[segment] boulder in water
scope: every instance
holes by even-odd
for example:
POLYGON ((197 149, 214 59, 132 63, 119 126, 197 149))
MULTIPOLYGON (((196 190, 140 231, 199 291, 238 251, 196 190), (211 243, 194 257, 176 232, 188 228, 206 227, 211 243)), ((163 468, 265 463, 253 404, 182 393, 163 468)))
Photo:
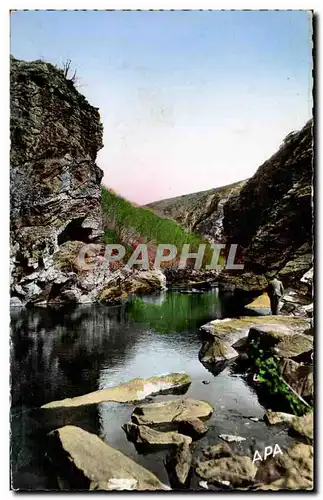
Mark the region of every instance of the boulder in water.
POLYGON ((48 403, 42 406, 42 408, 72 407, 111 401, 124 403, 129 402, 133 402, 143 400, 149 395, 158 394, 179 393, 181 394, 185 393, 191 383, 190 377, 184 373, 172 373, 174 374, 165 375, 158 377, 153 377, 146 379, 137 378, 116 386, 103 389, 81 396, 76 397, 48 403))
POLYGON ((66 426, 55 430, 50 433, 51 445, 49 455, 53 463, 70 482, 71 487, 77 489, 102 490, 165 490, 169 488, 161 483, 155 475, 103 441, 97 436, 75 426, 66 426))
POLYGON ((207 402, 190 399, 181 400, 181 399, 143 405, 136 407, 132 414, 131 418, 133 422, 139 425, 144 425, 162 427, 162 428, 173 427, 178 428, 179 425, 190 420, 203 419, 201 420, 208 419, 211 415, 214 409, 207 402))
POLYGON ((257 471, 257 467, 253 464, 252 459, 248 456, 241 456, 233 454, 232 455, 200 462, 196 470, 197 475, 201 478, 207 481, 208 484, 212 483, 215 484, 237 487, 249 486, 253 484, 257 471))
POLYGON ((256 482, 265 483, 261 485, 256 489, 265 490, 272 490, 289 489, 294 490, 313 489, 313 447, 309 445, 301 443, 297 443, 284 450, 283 454, 278 454, 262 462, 259 467, 256 476, 256 482))

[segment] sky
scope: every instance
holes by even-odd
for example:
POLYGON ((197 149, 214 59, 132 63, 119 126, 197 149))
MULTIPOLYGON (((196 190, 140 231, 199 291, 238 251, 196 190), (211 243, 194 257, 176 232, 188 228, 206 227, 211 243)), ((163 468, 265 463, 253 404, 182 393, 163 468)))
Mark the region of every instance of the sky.
POLYGON ((300 129, 312 115, 311 17, 306 11, 79 11, 21 11, 11 14, 11 55, 24 60, 42 59, 60 65, 70 58, 79 78, 78 90, 85 95, 91 104, 99 108, 104 128, 104 148, 98 153, 97 162, 104 172, 103 184, 137 204, 141 204, 221 186, 250 177, 279 147, 288 133, 300 129))

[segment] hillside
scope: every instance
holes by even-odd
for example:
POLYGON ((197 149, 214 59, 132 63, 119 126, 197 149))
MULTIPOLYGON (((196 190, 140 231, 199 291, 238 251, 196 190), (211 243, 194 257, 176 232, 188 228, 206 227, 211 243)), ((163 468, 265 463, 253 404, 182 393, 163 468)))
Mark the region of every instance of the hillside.
POLYGON ((191 249, 197 248, 197 245, 205 242, 204 238, 187 230, 175 221, 165 217, 157 215, 154 211, 148 208, 137 206, 108 189, 103 187, 101 191, 101 201, 104 223, 104 235, 105 243, 121 243, 129 247, 129 249, 139 243, 150 243, 152 253, 155 245, 162 244, 170 244, 175 245, 179 250, 185 243, 192 245, 191 249))
POLYGON ((146 205, 157 213, 163 216, 168 217, 176 221, 191 231, 201 234, 210 241, 214 241, 219 242, 224 240, 222 228, 223 206, 228 199, 239 191, 246 181, 242 181, 208 190, 180 196, 151 203, 146 205))

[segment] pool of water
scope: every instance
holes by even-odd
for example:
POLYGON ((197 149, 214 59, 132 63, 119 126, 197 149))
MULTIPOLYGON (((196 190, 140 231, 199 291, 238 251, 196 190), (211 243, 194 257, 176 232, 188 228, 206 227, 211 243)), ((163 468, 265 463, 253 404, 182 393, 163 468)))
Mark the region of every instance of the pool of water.
MULTIPOLYGON (((71 307, 22 309, 11 309, 11 454, 12 486, 16 489, 32 490, 59 489, 56 476, 46 458, 47 448, 46 433, 53 429, 68 424, 74 424, 99 435, 107 442, 156 474, 163 482, 168 484, 167 473, 163 463, 166 451, 138 454, 133 444, 128 441, 121 425, 129 420, 134 407, 130 404, 106 403, 85 407, 47 412, 38 408, 49 401, 76 396, 121 383, 137 377, 149 377, 174 372, 186 372, 192 377, 192 383, 185 396, 208 401, 215 409, 208 423, 210 429, 207 435, 197 443, 195 454, 203 447, 220 441, 218 437, 221 433, 243 435, 247 440, 236 448, 253 457, 254 449, 262 450, 277 443, 284 447, 291 442, 285 431, 267 428, 264 422, 249 421, 250 416, 261 418, 265 410, 254 391, 231 366, 215 376, 199 362, 198 355, 202 342, 199 327, 211 319, 228 317, 236 314, 229 296, 219 294, 217 288, 202 294, 183 294, 176 290, 133 298, 129 303, 120 306, 88 305, 71 307)), ((158 396, 153 399, 158 401, 182 396, 158 396)), ((197 488, 197 479, 193 477, 191 488, 197 488)))

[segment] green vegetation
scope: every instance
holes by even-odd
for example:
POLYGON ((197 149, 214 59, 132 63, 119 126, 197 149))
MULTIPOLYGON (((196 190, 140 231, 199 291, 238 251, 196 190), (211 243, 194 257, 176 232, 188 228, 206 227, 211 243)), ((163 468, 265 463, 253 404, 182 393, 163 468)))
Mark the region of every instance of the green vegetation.
MULTIPOLYGON (((184 244, 191 244, 190 252, 197 251, 199 243, 208 243, 202 237, 186 230, 176 222, 172 220, 158 216, 150 209, 136 206, 130 202, 114 193, 106 188, 102 188, 101 197, 101 202, 105 220, 105 243, 120 243, 131 246, 140 243, 150 243, 151 245, 166 244, 171 244, 176 246, 179 251, 184 244)), ((208 245, 205 251, 205 263, 210 263, 212 256, 212 251, 208 245)))
POLYGON ((278 359, 274 356, 265 352, 264 350, 259 348, 259 343, 252 341, 250 351, 251 356, 255 361, 257 377, 257 380, 263 384, 269 392, 271 396, 275 395, 285 402, 293 414, 300 416, 305 414, 309 408, 298 399, 290 390, 281 378, 278 363, 278 359))
POLYGON ((172 332, 181 332, 193 326, 199 327, 208 318, 210 314, 215 314, 218 304, 218 300, 215 294, 210 293, 191 295, 174 292, 167 292, 163 298, 163 300, 160 304, 152 303, 148 303, 143 299, 134 296, 128 306, 128 314, 134 320, 159 333, 166 334, 172 332))

